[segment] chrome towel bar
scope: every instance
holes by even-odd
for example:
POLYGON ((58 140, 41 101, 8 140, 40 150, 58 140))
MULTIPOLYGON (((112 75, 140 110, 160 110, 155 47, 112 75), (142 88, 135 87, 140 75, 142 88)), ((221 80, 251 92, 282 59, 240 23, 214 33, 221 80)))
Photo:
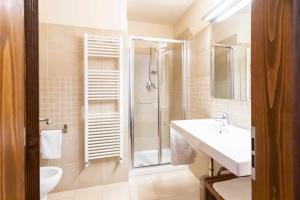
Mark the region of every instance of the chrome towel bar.
MULTIPOLYGON (((52 119, 46 118, 40 118, 39 121, 42 122, 46 122, 47 125, 50 125, 52 123, 51 120, 52 119)), ((66 134, 68 131, 68 125, 66 124, 64 124, 62 130, 61 128, 62 132, 62 133, 66 134)), ((54 129, 47 129, 50 130, 56 130, 54 129)))

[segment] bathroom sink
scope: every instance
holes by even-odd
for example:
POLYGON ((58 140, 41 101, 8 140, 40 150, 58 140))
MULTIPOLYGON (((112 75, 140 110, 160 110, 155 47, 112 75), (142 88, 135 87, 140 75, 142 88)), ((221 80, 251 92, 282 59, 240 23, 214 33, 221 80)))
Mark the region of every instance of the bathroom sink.
POLYGON ((251 132, 247 130, 230 125, 223 126, 214 119, 201 119, 197 120, 187 120, 171 121, 171 131, 175 131, 183 135, 188 142, 196 151, 200 151, 206 154, 224 166, 233 173, 238 176, 245 176, 251 174, 251 132))
POLYGON ((62 176, 63 171, 61 168, 57 167, 40 167, 40 199, 43 200, 47 200, 47 194, 53 190, 59 182, 62 176))

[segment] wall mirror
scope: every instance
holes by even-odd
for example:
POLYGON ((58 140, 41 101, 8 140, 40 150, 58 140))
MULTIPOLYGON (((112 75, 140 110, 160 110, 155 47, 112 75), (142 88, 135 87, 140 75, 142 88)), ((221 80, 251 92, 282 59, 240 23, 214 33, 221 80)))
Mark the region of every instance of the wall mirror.
POLYGON ((211 94, 213 98, 217 98, 250 101, 251 91, 251 5, 245 7, 229 17, 219 22, 213 22, 211 26, 211 37, 211 73, 212 71, 211 80, 212 85, 211 90, 211 94))

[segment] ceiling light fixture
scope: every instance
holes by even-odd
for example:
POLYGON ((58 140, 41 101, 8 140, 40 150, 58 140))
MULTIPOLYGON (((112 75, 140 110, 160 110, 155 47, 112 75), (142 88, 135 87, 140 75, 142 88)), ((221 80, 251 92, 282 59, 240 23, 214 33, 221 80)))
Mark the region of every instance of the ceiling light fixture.
POLYGON ((223 0, 219 5, 212 10, 206 15, 203 18, 204 21, 215 22, 219 22, 224 20, 231 16, 243 8, 250 4, 252 0, 223 0))

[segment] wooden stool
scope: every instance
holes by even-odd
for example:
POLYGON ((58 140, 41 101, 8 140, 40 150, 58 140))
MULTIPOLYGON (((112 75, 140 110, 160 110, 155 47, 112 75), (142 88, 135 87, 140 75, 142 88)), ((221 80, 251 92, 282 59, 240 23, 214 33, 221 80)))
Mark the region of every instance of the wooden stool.
POLYGON ((204 200, 224 200, 224 198, 219 195, 213 187, 213 184, 217 182, 220 182, 236 178, 238 177, 233 174, 223 174, 225 175, 220 175, 211 177, 207 177, 204 179, 205 191, 205 195, 206 199, 204 200))
POLYGON ((209 177, 205 178, 205 184, 206 200, 251 200, 251 177, 238 177, 232 174, 223 174, 225 175, 220 175, 212 177, 209 177))

